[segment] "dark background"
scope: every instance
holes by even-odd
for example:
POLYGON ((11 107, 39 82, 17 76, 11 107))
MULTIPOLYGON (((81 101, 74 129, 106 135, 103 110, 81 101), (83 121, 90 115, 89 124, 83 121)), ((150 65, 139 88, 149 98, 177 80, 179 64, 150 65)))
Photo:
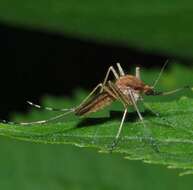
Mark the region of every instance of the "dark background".
POLYGON ((41 96, 48 94, 61 96, 65 95, 70 97, 73 93, 73 90, 78 87, 80 88, 91 89, 102 80, 108 67, 118 62, 122 64, 125 70, 129 71, 137 65, 148 68, 153 67, 161 67, 167 59, 172 60, 174 59, 179 60, 185 64, 189 64, 189 60, 184 60, 179 57, 173 57, 166 55, 159 55, 148 53, 138 50, 113 44, 105 44, 72 38, 68 36, 50 33, 42 31, 32 30, 0 24, 0 84, 1 88, 0 99, 0 106, 1 104, 0 115, 0 119, 7 119, 10 112, 17 111, 24 111, 28 108, 24 100, 30 100, 39 103, 41 96))

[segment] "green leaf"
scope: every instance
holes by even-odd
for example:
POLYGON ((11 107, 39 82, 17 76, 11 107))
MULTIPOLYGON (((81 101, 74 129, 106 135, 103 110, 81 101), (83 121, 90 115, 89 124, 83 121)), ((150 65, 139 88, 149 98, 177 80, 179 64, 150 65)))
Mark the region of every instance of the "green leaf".
POLYGON ((116 42, 131 47, 143 49, 154 52, 159 52, 184 56, 192 58, 193 52, 193 28, 192 24, 193 14, 193 2, 189 0, 182 1, 178 0, 166 1, 168 0, 156 1, 136 1, 132 0, 118 1, 113 0, 99 1, 83 1, 73 0, 69 1, 65 0, 51 0, 45 1, 41 0, 37 1, 25 0, 0 0, 0 20, 9 23, 22 25, 27 27, 42 28, 53 31, 61 32, 67 35, 99 41, 103 41, 116 42))
MULTIPOLYGON (((143 111, 141 115, 144 115, 146 127, 143 126, 134 112, 129 112, 127 121, 126 121, 118 144, 112 152, 123 153, 125 158, 135 160, 143 160, 148 163, 152 163, 168 165, 170 168, 193 169, 193 99, 182 97, 180 100, 166 103, 147 103, 148 107, 161 115, 158 117, 147 111, 143 111)), ((1 124, 0 127, 0 135, 7 136, 13 138, 40 143, 65 144, 73 144, 82 147, 95 147, 105 152, 109 150, 108 147, 112 144, 120 122, 121 116, 121 112, 117 111, 111 112, 111 117, 100 117, 80 119, 73 117, 73 121, 71 118, 66 118, 65 121, 59 121, 43 125, 24 126, 1 124), (98 128, 95 138, 94 135, 98 128)))
MULTIPOLYGON (((140 109, 147 125, 146 131, 139 121, 136 113, 131 110, 126 121, 123 129, 122 138, 119 145, 115 151, 123 153, 124 151, 124 157, 131 159, 142 159, 148 162, 169 165, 173 167, 177 167, 181 169, 185 169, 185 174, 192 173, 192 157, 191 153, 192 147, 191 143, 193 126, 192 125, 192 105, 193 99, 189 98, 183 98, 178 101, 179 96, 185 95, 189 97, 193 97, 193 93, 190 91, 185 91, 172 96, 145 98, 146 104, 152 108, 156 112, 160 112, 160 117, 156 117, 147 111, 144 112, 143 107, 140 109), (160 153, 155 152, 157 146, 160 149, 160 153)), ((39 142, 48 143, 68 143, 83 146, 96 147, 100 149, 107 150, 107 148, 112 142, 119 126, 122 114, 122 106, 119 104, 115 104, 109 108, 105 109, 98 113, 90 116, 90 118, 84 119, 78 118, 71 115, 62 120, 50 123, 48 125, 38 126, 30 126, 0 125, 0 134, 6 136, 13 138, 35 142, 38 142, 38 146, 43 147, 39 142), (98 131, 94 144, 93 142, 93 135, 97 129, 98 131), (109 111, 111 114, 111 118, 109 118, 109 111)), ((158 85, 158 90, 169 90, 186 85, 191 85, 192 77, 191 69, 179 65, 173 64, 172 68, 164 73, 158 85)), ((47 97, 43 99, 42 105, 63 108, 74 106, 79 104, 84 97, 88 94, 81 90, 75 92, 73 97, 69 99, 64 97, 58 98, 47 97)), ((34 109, 27 115, 16 115, 15 120, 19 122, 22 121, 29 121, 49 118, 58 113, 39 111, 34 109)), ((149 71, 145 71, 142 68, 142 79, 148 84, 152 84, 159 72, 158 70, 149 71)), ((26 149, 31 148, 30 144, 26 144, 26 149)), ((45 145, 44 149, 51 146, 45 145)), ((65 149, 66 146, 59 145, 61 146, 65 149)), ((54 146, 56 150, 58 146, 54 146)), ((112 165, 117 165, 113 163, 112 165)))

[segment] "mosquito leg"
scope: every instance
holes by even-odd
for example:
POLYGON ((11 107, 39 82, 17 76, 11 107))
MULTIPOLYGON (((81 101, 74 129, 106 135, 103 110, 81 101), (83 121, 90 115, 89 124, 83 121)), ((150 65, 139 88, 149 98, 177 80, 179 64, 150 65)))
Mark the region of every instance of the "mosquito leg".
POLYGON ((100 88, 103 89, 103 84, 101 83, 99 83, 90 93, 78 106, 79 107, 83 105, 96 91, 100 88))
MULTIPOLYGON (((108 82, 110 88, 111 86, 111 88, 117 95, 119 99, 125 107, 126 110, 126 106, 133 105, 142 123, 144 127, 145 132, 147 137, 150 137, 151 145, 153 145, 154 150, 157 152, 159 152, 159 148, 158 147, 155 143, 151 136, 151 133, 146 126, 143 118, 138 108, 133 94, 131 90, 129 90, 130 97, 129 99, 121 92, 119 88, 110 81, 108 82)), ((111 152, 113 148, 115 148, 116 144, 117 146, 119 135, 119 133, 117 133, 118 137, 116 136, 115 140, 112 145, 111 148, 111 152)), ((125 116, 122 118, 125 119, 125 116)), ((121 126, 120 131, 122 127, 123 126, 121 126)), ((122 120, 123 122, 125 121, 123 120, 122 120)))
MULTIPOLYGON (((61 111, 63 112, 73 110, 76 108, 64 109, 60 109, 48 107, 44 107, 33 103, 29 101, 27 101, 28 104, 39 109, 42 109, 50 111, 61 111)), ((98 88, 102 88, 103 87, 102 83, 99 83, 91 92, 81 103, 78 107, 79 107, 84 103, 96 92, 98 88)))
MULTIPOLYGON (((54 120, 61 118, 66 115, 71 114, 69 113, 74 113, 76 109, 77 108, 72 108, 68 110, 65 111, 68 111, 62 114, 57 115, 51 118, 46 120, 42 120, 31 122, 22 122, 18 123, 10 122, 5 122, 8 123, 13 124, 26 125, 41 124, 47 123, 54 120)), ((78 107, 82 105, 85 101, 87 101, 89 97, 93 95, 97 89, 102 87, 102 83, 101 83, 97 85, 92 91, 82 102, 78 107)))
POLYGON ((133 105, 141 121, 144 126, 145 128, 146 126, 144 122, 144 120, 138 108, 133 94, 131 90, 129 90, 129 94, 133 105))
POLYGON ((146 123, 145 125, 144 120, 138 108, 133 94, 131 90, 129 90, 129 92, 134 108, 135 108, 138 115, 144 127, 144 130, 145 134, 149 139, 149 137, 151 138, 147 141, 149 142, 150 140, 151 146, 152 144, 154 150, 156 151, 154 152, 160 152, 159 149, 159 148, 155 141, 151 136, 151 131, 147 129, 149 128, 146 127, 146 123))
MULTIPOLYGON (((95 90, 96 92, 98 88, 101 88, 100 92, 102 92, 109 76, 110 72, 112 72, 115 78, 118 79, 119 77, 119 76, 113 66, 110 66, 107 72, 104 80, 103 83, 98 84, 87 97, 83 100, 79 106, 79 107, 89 99, 95 92, 95 90)), ((68 109, 60 109, 48 107, 44 107, 33 103, 29 101, 27 101, 28 104, 39 109, 44 109, 50 111, 68 111, 73 109, 74 108, 68 109)), ((120 65, 118 66, 122 69, 120 65)))
MULTIPOLYGON (((109 76, 110 72, 112 72, 115 78, 118 79, 119 77, 119 76, 113 66, 110 66, 107 72, 104 80, 103 83, 98 84, 87 97, 83 100, 79 106, 79 107, 83 104, 96 92, 98 88, 101 88, 100 92, 102 92, 109 76)), ((74 108, 70 109, 59 109, 48 107, 44 107, 33 103, 29 101, 27 101, 28 104, 39 109, 44 109, 50 111, 68 111, 73 109, 74 108)))
POLYGON ((28 101, 27 102, 28 104, 33 107, 44 110, 51 111, 58 111, 63 112, 73 110, 73 108, 70 108, 68 109, 69 108, 65 109, 66 108, 62 109, 64 108, 60 109, 51 107, 44 107, 40 105, 36 104, 32 103, 34 102, 28 101))
POLYGON ((124 113, 122 118, 121 123, 119 127, 119 129, 115 138, 116 138, 116 141, 119 137, 122 129, 123 123, 124 123, 127 112, 127 108, 125 108, 124 113))
POLYGON ((119 101, 124 105, 129 105, 129 103, 122 92, 117 88, 115 84, 110 81, 108 81, 109 88, 113 91, 119 101))
MULTIPOLYGON (((106 86, 104 86, 104 91, 106 92, 115 99, 118 99, 120 97, 116 97, 118 96, 110 89, 106 86)), ((95 132, 93 136, 93 140, 92 143, 95 144, 96 142, 96 138, 99 128, 96 128, 95 132)))
MULTIPOLYGON (((114 149, 118 142, 118 140, 122 130, 123 124, 124 123, 127 111, 127 104, 125 100, 126 99, 123 99, 117 91, 117 89, 115 89, 113 85, 112 86, 110 81, 108 82, 109 86, 107 87, 108 86, 104 86, 104 91, 106 91, 110 95, 121 102, 124 105, 125 109, 122 119, 121 123, 119 127, 119 129, 115 137, 115 139, 111 145, 110 147, 110 151, 112 151, 114 149)), ((95 139, 98 129, 96 129, 95 134, 93 139, 94 139, 95 139)), ((95 141, 93 140, 93 144, 95 141)))
POLYGON ((115 148, 118 143, 118 142, 122 129, 126 116, 127 112, 127 107, 129 104, 129 103, 126 98, 124 94, 110 81, 108 83, 109 87, 113 92, 116 96, 118 101, 119 100, 122 103, 125 109, 124 112, 121 122, 120 126, 119 127, 118 131, 113 142, 112 143, 110 147, 110 151, 111 151, 115 148))
POLYGON ((141 79, 140 72, 140 67, 136 67, 136 78, 141 79))
POLYGON ((118 74, 114 68, 113 66, 110 66, 107 72, 103 82, 103 84, 102 82, 103 86, 101 89, 100 93, 101 92, 103 91, 103 87, 104 87, 108 79, 110 72, 112 72, 115 78, 118 79, 119 79, 119 75, 118 74))
MULTIPOLYGON (((44 107, 40 105, 34 104, 33 102, 27 101, 27 103, 31 106, 35 107, 39 109, 42 109, 50 111, 69 111, 74 109, 75 108, 65 109, 60 109, 48 107, 44 107)), ((87 101, 100 87, 102 91, 103 87, 104 88, 102 83, 99 83, 90 93, 80 104, 78 107, 79 107, 87 101)))
POLYGON ((70 111, 63 113, 59 115, 57 115, 46 120, 40 120, 32 122, 11 122, 3 120, 3 123, 11 124, 22 125, 26 125, 24 126, 28 125, 39 124, 44 124, 54 120, 56 120, 60 118, 64 117, 64 116, 74 112, 74 110, 70 110, 70 111))
POLYGON ((125 74, 120 64, 121 63, 117 63, 118 71, 119 69, 120 76, 124 76, 125 74))
POLYGON ((118 131, 113 142, 111 146, 111 149, 110 150, 112 151, 118 143, 118 142, 122 129, 126 116, 127 112, 127 108, 125 108, 122 118, 118 131))

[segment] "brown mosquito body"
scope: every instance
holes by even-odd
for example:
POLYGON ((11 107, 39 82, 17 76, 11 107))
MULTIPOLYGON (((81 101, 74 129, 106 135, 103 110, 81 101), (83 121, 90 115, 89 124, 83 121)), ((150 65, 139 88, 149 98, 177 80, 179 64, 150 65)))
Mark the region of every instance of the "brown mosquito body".
POLYGON ((137 102, 141 95, 149 89, 151 89, 150 87, 146 85, 138 78, 132 75, 126 75, 118 78, 114 83, 110 81, 105 85, 100 87, 103 88, 102 92, 101 92, 95 96, 87 102, 84 103, 80 106, 75 109, 75 114, 79 116, 86 115, 93 112, 99 111, 99 110, 104 108, 109 105, 113 102, 119 100, 123 102, 124 102, 124 104, 128 106, 133 104, 130 96, 130 92, 132 93, 135 101, 137 102))
MULTIPOLYGON (((32 106, 39 108, 45 109, 51 111, 62 111, 63 113, 49 119, 45 120, 38 121, 32 122, 23 122, 18 124, 24 125, 41 124, 46 123, 50 121, 58 119, 68 114, 73 113, 78 116, 86 116, 91 113, 96 112, 104 108, 109 105, 114 101, 118 101, 122 104, 124 108, 124 112, 117 133, 115 137, 115 142, 117 142, 121 132, 122 128, 127 112, 128 107, 131 106, 135 109, 144 127, 146 127, 144 120, 138 108, 137 104, 139 100, 142 100, 143 95, 165 95, 172 94, 179 91, 183 90, 185 88, 190 88, 188 86, 171 91, 167 92, 154 92, 154 88, 158 81, 167 63, 165 63, 158 77, 153 86, 150 86, 146 84, 141 80, 140 69, 141 68, 137 67, 134 75, 125 74, 120 64, 117 62, 117 70, 112 66, 110 66, 107 72, 103 83, 99 83, 85 99, 81 103, 81 104, 76 107, 68 109, 58 109, 47 107, 43 107, 39 105, 34 104, 31 102, 27 102, 32 106), (114 77, 114 80, 109 80, 110 73, 112 73, 114 77)), ((113 147, 114 145, 117 143, 113 143, 113 147)))
POLYGON ((109 94, 105 92, 101 92, 101 93, 95 96, 89 101, 81 106, 75 109, 75 115, 80 116, 84 116, 94 112, 96 112, 104 108, 109 105, 114 101, 115 101, 115 98, 110 95, 109 94))

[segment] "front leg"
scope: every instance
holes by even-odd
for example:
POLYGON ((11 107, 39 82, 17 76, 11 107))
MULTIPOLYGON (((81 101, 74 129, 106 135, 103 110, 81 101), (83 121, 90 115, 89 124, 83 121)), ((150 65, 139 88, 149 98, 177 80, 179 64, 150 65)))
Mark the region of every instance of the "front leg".
POLYGON ((113 66, 110 66, 107 72, 103 82, 102 85, 103 86, 100 91, 101 93, 103 91, 103 87, 105 86, 107 81, 111 71, 112 73, 115 78, 115 79, 119 79, 119 75, 118 74, 114 68, 113 66))
POLYGON ((141 121, 144 127, 144 131, 146 136, 148 137, 147 142, 151 144, 155 152, 157 153, 161 152, 159 150, 159 146, 157 144, 156 140, 154 140, 151 134, 151 130, 147 128, 147 127, 144 121, 143 117, 140 112, 139 110, 133 94, 132 90, 129 90, 130 97, 133 105, 139 117, 139 118, 141 121))

